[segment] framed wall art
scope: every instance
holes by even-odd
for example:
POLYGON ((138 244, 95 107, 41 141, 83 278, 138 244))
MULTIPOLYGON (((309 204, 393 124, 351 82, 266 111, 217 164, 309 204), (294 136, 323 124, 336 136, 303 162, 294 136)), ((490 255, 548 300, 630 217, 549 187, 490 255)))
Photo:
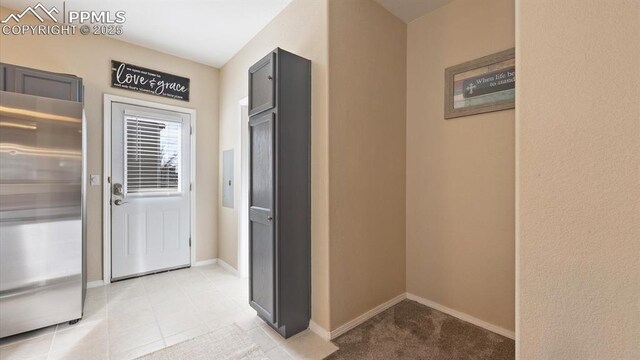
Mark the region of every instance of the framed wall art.
POLYGON ((450 67, 445 69, 445 119, 515 108, 515 48, 507 50, 450 67))

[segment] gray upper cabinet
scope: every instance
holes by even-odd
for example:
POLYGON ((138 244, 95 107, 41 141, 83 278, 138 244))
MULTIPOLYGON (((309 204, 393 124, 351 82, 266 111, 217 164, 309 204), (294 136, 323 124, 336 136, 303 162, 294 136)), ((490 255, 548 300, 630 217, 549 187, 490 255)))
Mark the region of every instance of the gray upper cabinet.
POLYGON ((308 328, 310 316, 310 197, 311 61, 277 48, 249 69, 249 139, 250 145, 249 210, 250 303, 259 316, 284 337, 289 337, 308 328))
POLYGON ((266 56, 250 68, 249 73, 249 89, 250 93, 248 106, 249 116, 251 116, 272 108, 275 106, 276 70, 275 68, 276 54, 275 52, 266 56))
POLYGON ((78 102, 83 102, 83 94, 82 79, 72 75, 55 73, 18 66, 7 64, 1 64, 2 68, 2 90, 12 92, 78 102))

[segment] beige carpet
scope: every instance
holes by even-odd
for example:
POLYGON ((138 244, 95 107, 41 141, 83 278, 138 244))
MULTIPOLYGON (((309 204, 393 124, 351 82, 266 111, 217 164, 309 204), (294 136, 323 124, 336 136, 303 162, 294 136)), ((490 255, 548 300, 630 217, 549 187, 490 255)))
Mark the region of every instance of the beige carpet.
POLYGON ((333 341, 340 349, 329 356, 327 360, 379 360, 402 359, 441 360, 515 360, 515 342, 512 340, 410 300, 405 300, 381 313, 333 341))
POLYGON ((183 359, 197 360, 202 359, 221 359, 238 360, 242 359, 253 360, 263 359, 268 360, 268 358, 258 345, 252 341, 248 334, 238 327, 234 324, 174 345, 144 356, 138 359, 166 360, 183 359))

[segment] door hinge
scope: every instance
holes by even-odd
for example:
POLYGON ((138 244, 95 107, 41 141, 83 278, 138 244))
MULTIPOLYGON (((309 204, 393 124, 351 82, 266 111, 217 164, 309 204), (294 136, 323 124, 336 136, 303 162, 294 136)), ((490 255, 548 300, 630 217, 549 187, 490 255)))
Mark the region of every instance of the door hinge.
POLYGON ((191 236, 189 239, 189 247, 191 247, 191 236))
POLYGON ((190 183, 189 190, 192 191, 193 187, 193 183, 190 183))
POLYGON ((190 135, 194 134, 193 133, 193 128, 194 127, 190 126, 190 135))
POLYGON ((107 182, 110 183, 111 183, 111 179, 110 175, 107 179, 107 182))

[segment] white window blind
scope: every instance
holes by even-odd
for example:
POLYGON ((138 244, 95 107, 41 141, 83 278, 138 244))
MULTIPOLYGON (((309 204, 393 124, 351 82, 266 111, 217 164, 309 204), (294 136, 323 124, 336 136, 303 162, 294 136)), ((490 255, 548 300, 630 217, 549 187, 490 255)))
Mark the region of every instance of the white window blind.
POLYGON ((161 193, 173 193, 180 192, 181 176, 181 123, 133 116, 125 116, 125 189, 128 194, 161 193))

